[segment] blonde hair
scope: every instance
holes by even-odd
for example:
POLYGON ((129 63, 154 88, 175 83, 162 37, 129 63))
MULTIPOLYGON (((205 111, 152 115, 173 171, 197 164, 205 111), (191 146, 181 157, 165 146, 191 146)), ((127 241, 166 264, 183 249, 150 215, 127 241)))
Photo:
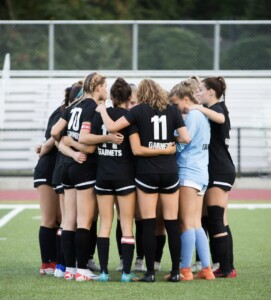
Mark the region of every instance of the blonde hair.
POLYGON ((157 83, 151 79, 145 79, 140 82, 137 92, 138 103, 144 103, 149 105, 153 108, 156 108, 161 111, 162 110, 166 108, 166 107, 169 103, 166 91, 157 83))
POLYGON ((182 82, 178 84, 173 87, 169 94, 169 98, 173 98, 171 97, 176 96, 181 99, 183 99, 186 95, 193 103, 198 104, 198 101, 196 100, 194 95, 196 91, 199 87, 200 81, 198 77, 193 76, 182 82))

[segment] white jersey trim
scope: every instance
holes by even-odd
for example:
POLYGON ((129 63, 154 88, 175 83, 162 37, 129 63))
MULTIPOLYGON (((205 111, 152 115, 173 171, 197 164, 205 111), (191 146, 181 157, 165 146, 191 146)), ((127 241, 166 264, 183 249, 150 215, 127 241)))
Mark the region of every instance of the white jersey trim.
POLYGON ((107 189, 101 188, 95 185, 95 189, 103 191, 113 191, 113 189, 107 189))
POLYGON ((46 182, 48 180, 46 179, 35 179, 34 182, 46 182))
POLYGON ((170 189, 176 187, 178 184, 179 186, 179 179, 176 183, 168 187, 162 189, 170 189))
POLYGON ((87 185, 92 184, 96 182, 96 180, 92 180, 94 181, 88 181, 83 183, 77 184, 74 186, 77 187, 83 186, 87 185))
POLYGON ((116 191, 120 191, 129 189, 134 188, 135 188, 135 185, 131 185, 129 186, 128 186, 116 189, 116 191))

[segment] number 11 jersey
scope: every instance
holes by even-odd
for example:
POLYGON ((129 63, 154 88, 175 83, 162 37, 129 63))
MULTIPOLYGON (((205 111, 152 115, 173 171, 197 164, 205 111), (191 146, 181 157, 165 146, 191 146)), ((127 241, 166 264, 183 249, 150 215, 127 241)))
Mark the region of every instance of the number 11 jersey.
MULTIPOLYGON (((175 106, 167 105, 165 109, 161 111, 146 104, 141 103, 130 110, 125 116, 125 117, 130 124, 135 124, 138 130, 141 142, 141 145, 149 148, 160 149, 165 149, 169 142, 174 142, 174 131, 179 128, 185 126, 184 122, 180 113, 175 106)), ((161 155, 159 156, 146 157, 140 156, 137 157, 137 161, 136 174, 158 174, 173 173, 177 172, 176 155, 161 155)))

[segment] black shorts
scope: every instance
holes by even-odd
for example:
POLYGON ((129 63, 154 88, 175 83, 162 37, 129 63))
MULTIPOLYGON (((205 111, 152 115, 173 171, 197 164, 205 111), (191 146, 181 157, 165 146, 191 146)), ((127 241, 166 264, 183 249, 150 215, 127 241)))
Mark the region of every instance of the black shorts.
POLYGON ((63 194, 64 192, 64 188, 62 184, 62 182, 63 170, 64 166, 62 161, 57 161, 53 172, 52 179, 52 184, 54 189, 57 194, 63 194))
POLYGON ((230 191, 234 183, 236 175, 235 173, 231 173, 227 174, 209 174, 209 181, 208 185, 207 190, 213 187, 218 187, 225 191, 230 191))
POLYGON ((62 182, 64 189, 70 189, 74 188, 78 190, 83 190, 88 189, 94 187, 94 186, 96 182, 96 173, 97 165, 93 163, 90 163, 86 162, 82 164, 81 164, 74 162, 75 163, 64 164, 63 170, 62 181, 62 182))
POLYGON ((95 186, 95 190, 96 194, 101 195, 115 195, 124 196, 129 194, 135 191, 136 188, 134 179, 126 179, 122 180, 97 180, 95 186))
POLYGON ((55 156, 53 156, 45 155, 40 158, 35 168, 34 173, 34 187, 36 188, 41 185, 45 184, 46 185, 53 186, 52 183, 52 177, 55 165, 55 156))
POLYGON ((168 174, 141 174, 137 175, 135 180, 136 182, 136 186, 141 190, 146 193, 154 193, 171 194, 175 192, 179 189, 179 178, 177 173, 172 173, 168 174))

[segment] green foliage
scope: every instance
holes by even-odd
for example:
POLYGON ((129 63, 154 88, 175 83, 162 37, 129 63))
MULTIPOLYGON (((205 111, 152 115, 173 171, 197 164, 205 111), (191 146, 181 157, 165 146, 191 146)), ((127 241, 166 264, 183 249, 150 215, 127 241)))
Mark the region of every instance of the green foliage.
POLYGON ((221 69, 250 70, 264 70, 271 69, 271 41, 270 36, 255 36, 257 37, 244 38, 239 40, 234 44, 226 51, 222 52, 221 65, 221 69))
POLYGON ((212 49, 204 38, 200 34, 179 27, 163 26, 157 26, 144 29, 144 34, 140 34, 139 49, 139 69, 162 70, 177 70, 200 69, 212 69, 212 49))

